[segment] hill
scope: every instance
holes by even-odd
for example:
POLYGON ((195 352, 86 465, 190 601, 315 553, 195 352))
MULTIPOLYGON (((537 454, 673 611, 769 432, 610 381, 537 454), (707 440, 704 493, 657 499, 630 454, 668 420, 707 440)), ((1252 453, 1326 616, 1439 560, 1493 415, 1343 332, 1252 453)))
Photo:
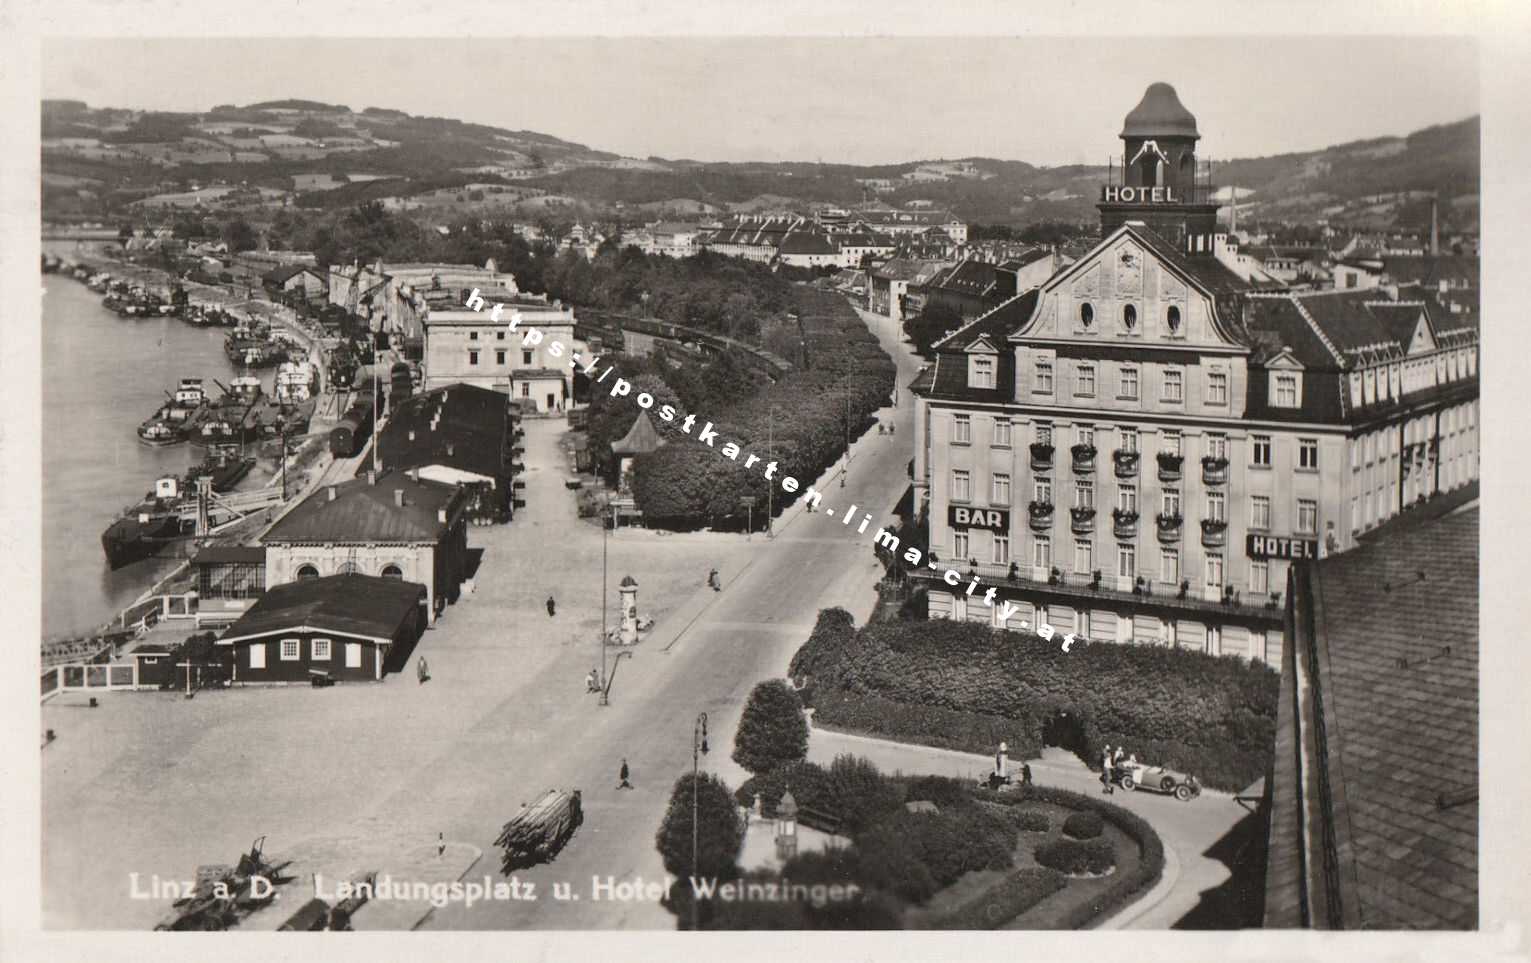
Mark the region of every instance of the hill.
MULTIPOLYGON (((1039 167, 1022 161, 974 157, 871 166, 803 163, 722 163, 626 157, 548 135, 370 106, 362 110, 301 99, 281 99, 243 106, 221 105, 201 114, 90 107, 80 101, 44 100, 42 106, 44 214, 52 219, 123 216, 160 206, 198 206, 203 184, 243 186, 216 209, 253 211, 284 206, 335 208, 377 198, 402 209, 468 211, 478 204, 536 211, 554 203, 578 215, 607 215, 627 210, 689 212, 855 204, 873 197, 897 205, 920 199, 951 210, 968 222, 1019 225, 1045 220, 1091 222, 1104 168, 1088 166, 1039 167)), ((1439 191, 1444 227, 1468 230, 1477 226, 1479 179, 1479 118, 1471 118, 1397 137, 1358 141, 1317 151, 1219 162, 1214 166, 1213 183, 1238 188, 1240 217, 1372 227, 1417 226, 1428 221, 1428 192, 1439 191)))

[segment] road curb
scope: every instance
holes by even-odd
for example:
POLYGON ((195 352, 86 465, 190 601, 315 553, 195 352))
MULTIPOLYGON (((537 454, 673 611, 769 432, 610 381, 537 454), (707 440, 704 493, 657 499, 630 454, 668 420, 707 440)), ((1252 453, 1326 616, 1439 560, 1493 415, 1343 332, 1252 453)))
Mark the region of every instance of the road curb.
POLYGON ((1124 929, 1165 901, 1179 881, 1181 874, 1180 860, 1173 847, 1163 845, 1161 839, 1161 847, 1165 855, 1164 868, 1157 883, 1144 895, 1093 928, 1100 930, 1115 930, 1124 929))

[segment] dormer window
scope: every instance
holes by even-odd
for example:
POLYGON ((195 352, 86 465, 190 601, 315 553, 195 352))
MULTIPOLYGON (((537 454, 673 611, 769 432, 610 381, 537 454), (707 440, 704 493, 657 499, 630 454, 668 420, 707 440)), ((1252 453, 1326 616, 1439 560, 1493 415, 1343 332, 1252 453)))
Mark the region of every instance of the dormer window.
POLYGON ((986 355, 974 355, 969 357, 969 388, 991 389, 995 387, 995 357, 986 355))
POLYGON ((1300 404, 1299 381, 1298 375, 1294 373, 1276 373, 1273 379, 1271 403, 1273 407, 1286 408, 1297 408, 1300 404))
POLYGON ((1135 305, 1129 303, 1123 307, 1122 318, 1124 327, 1130 331, 1134 329, 1137 322, 1137 310, 1135 305))

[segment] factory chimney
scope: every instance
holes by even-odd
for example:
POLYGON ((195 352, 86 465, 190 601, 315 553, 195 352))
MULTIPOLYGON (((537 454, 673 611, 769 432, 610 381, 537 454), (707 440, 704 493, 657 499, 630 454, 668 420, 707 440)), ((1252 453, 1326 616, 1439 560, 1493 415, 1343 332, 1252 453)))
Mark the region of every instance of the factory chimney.
POLYGON ((1439 256, 1438 196, 1438 191, 1432 193, 1430 243, 1429 252, 1432 257, 1439 256))

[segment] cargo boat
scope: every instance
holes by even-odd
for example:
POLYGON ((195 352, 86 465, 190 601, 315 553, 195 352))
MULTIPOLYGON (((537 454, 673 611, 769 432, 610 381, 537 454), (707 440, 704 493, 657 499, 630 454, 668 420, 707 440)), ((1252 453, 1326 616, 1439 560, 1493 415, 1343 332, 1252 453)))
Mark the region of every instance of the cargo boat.
POLYGON ((262 387, 258 378, 249 376, 232 379, 222 398, 208 404, 188 438, 193 445, 208 446, 223 443, 237 444, 255 439, 257 433, 246 429, 251 410, 261 398, 262 387))
POLYGON ((194 529, 194 523, 182 520, 180 513, 184 503, 178 478, 169 477, 158 479, 154 490, 147 493, 141 502, 127 510, 102 533, 101 542, 109 567, 114 570, 156 554, 165 546, 188 537, 194 529))
POLYGON ((138 428, 138 436, 143 443, 156 447, 180 443, 186 440, 189 432, 197 425, 200 415, 207 406, 207 400, 203 387, 202 379, 181 379, 174 396, 167 393, 169 400, 138 428))
POLYGON ((183 478, 182 487, 184 491, 193 492, 197 489, 196 479, 210 475, 212 492, 221 494, 229 491, 243 479, 255 465, 255 458, 241 455, 239 446, 232 444, 216 444, 209 447, 208 453, 202 462, 192 467, 183 478))

